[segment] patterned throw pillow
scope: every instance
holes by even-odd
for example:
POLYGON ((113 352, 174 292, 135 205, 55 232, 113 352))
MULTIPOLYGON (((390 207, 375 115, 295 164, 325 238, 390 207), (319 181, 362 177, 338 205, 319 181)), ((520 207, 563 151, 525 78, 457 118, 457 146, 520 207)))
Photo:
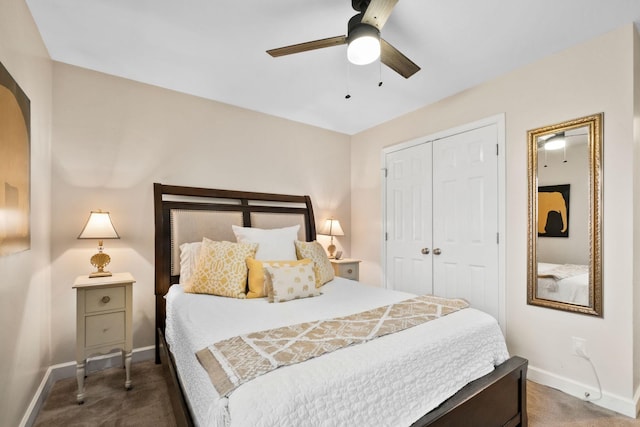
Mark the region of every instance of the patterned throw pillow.
POLYGON ((310 262, 305 264, 293 266, 265 265, 265 287, 267 290, 269 302, 284 302, 296 299, 318 296, 320 293, 316 286, 316 282, 313 264, 310 262))
POLYGON ((334 278, 334 271, 330 261, 329 260, 324 249, 318 241, 308 242, 300 241, 296 240, 295 243, 296 251, 298 259, 303 259, 307 258, 312 260, 315 264, 316 282, 316 287, 320 287, 334 278))
POLYGON ((185 292, 210 294, 238 298, 246 298, 247 268, 245 261, 246 257, 254 257, 258 244, 235 243, 224 241, 214 241, 204 238, 196 267, 189 281, 185 287, 185 292))
POLYGON ((260 261, 253 258, 247 258, 246 263, 249 271, 248 274, 248 284, 249 290, 247 294, 247 298, 258 298, 267 296, 267 293, 265 289, 265 273, 264 266, 286 267, 290 267, 299 265, 312 264, 312 261, 308 259, 299 260, 275 261, 260 261))

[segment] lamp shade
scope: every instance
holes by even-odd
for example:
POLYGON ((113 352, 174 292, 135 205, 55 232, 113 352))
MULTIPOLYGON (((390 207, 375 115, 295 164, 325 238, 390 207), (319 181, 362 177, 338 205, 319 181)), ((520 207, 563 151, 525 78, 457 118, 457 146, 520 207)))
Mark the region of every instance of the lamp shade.
POLYGON ((325 221, 320 230, 319 234, 323 235, 334 236, 343 236, 344 234, 342 229, 338 220, 331 218, 325 221))
POLYGON ((78 239, 118 239, 120 238, 113 225, 110 217, 109 212, 96 211, 92 211, 82 231, 78 237, 78 239))

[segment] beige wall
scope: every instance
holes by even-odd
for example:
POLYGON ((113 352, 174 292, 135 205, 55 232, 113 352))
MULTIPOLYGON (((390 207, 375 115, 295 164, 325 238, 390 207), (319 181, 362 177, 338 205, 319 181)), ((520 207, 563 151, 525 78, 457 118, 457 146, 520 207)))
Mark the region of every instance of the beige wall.
POLYGON ((76 239, 91 209, 109 210, 121 240, 105 240, 106 250, 111 256, 110 271, 130 271, 138 281, 134 286, 134 348, 154 344, 153 207, 152 182, 213 188, 311 195, 317 223, 331 214, 341 220, 346 236, 337 239, 345 253, 349 254, 350 218, 350 149, 348 136, 238 108, 59 63, 54 63, 54 76, 52 192, 54 196, 52 211, 52 322, 53 364, 74 360, 75 324, 75 297, 71 285, 76 276, 90 272, 89 258, 95 251, 97 242, 76 239))
POLYGON ((1 1, 0 6, 0 60, 30 99, 31 111, 31 249, 21 253, 0 257, 0 325, 0 392, 0 426, 18 426, 49 364, 50 342, 50 275, 49 271, 50 223, 50 133, 51 111, 51 63, 25 2, 21 1, 1 1))
POLYGON ((634 250, 633 230, 634 222, 633 159, 637 149, 633 144, 633 51, 634 27, 630 24, 618 30, 554 55, 483 84, 356 135, 352 139, 352 253, 365 260, 361 266, 361 280, 381 284, 382 267, 381 262, 381 148, 505 112, 506 120, 506 288, 507 313, 506 335, 510 353, 527 357, 535 374, 549 382, 557 380, 566 385, 572 381, 595 386, 595 380, 588 362, 571 355, 571 336, 587 339, 588 351, 597 369, 608 399, 613 394, 629 404, 634 394, 633 327, 633 266, 640 258, 634 250), (527 130, 604 111, 604 319, 526 305, 527 215, 527 130))
MULTIPOLYGON (((636 30, 634 37, 634 84, 633 88, 634 110, 634 125, 633 129, 634 133, 634 169, 633 192, 635 196, 634 201, 634 254, 640 254, 640 197, 638 196, 640 193, 640 36, 636 30)), ((634 389, 640 389, 640 285, 640 264, 638 264, 636 255, 634 266, 634 319, 634 363, 634 389)), ((640 411, 640 407, 636 409, 640 411)))

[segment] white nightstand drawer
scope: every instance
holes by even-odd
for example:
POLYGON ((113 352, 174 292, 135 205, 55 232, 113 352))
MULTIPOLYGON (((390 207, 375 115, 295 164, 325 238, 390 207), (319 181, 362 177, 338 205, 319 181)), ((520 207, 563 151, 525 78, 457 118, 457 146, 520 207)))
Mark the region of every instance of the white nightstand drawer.
POLYGON ((102 288, 86 290, 85 294, 85 313, 91 313, 110 310, 123 309, 125 306, 125 289, 124 285, 119 287, 102 288))
POLYGON ((339 276, 340 276, 347 279, 356 280, 358 279, 358 266, 357 264, 354 264, 350 265, 344 265, 339 267, 339 276))
POLYGON ((113 342, 120 342, 125 340, 125 311, 120 312, 89 316, 86 317, 85 332, 86 347, 90 347, 113 342))
POLYGON ((359 280, 359 266, 360 260, 350 259, 341 259, 339 260, 331 259, 332 267, 333 265, 335 275, 341 277, 352 280, 359 280))

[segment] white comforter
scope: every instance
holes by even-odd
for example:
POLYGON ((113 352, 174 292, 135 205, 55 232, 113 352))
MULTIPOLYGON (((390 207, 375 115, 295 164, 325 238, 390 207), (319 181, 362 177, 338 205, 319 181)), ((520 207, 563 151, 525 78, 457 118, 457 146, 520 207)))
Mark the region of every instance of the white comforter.
MULTIPOLYGON (((536 291, 537 298, 586 306, 589 306, 589 275, 587 268, 587 273, 580 274, 555 281, 552 279, 546 279, 538 278, 538 285, 536 291), (553 282, 553 286, 545 286, 545 280, 553 282)), ((558 264, 542 263, 538 263, 538 274, 542 274, 561 266, 558 264)))
POLYGON ((195 421, 200 426, 324 426, 347 425, 370 426, 407 426, 437 406, 469 382, 486 374, 509 357, 500 328, 494 318, 477 310, 468 308, 413 328, 380 338, 366 344, 353 346, 295 365, 273 371, 239 387, 228 399, 219 397, 195 356, 195 352, 217 341, 241 334, 307 321, 342 316, 396 302, 413 295, 367 286, 353 281, 337 278, 322 288, 323 296, 270 305, 265 299, 243 300, 184 293, 179 285, 172 286, 167 296, 167 315, 166 338, 178 365, 180 378, 195 421))

